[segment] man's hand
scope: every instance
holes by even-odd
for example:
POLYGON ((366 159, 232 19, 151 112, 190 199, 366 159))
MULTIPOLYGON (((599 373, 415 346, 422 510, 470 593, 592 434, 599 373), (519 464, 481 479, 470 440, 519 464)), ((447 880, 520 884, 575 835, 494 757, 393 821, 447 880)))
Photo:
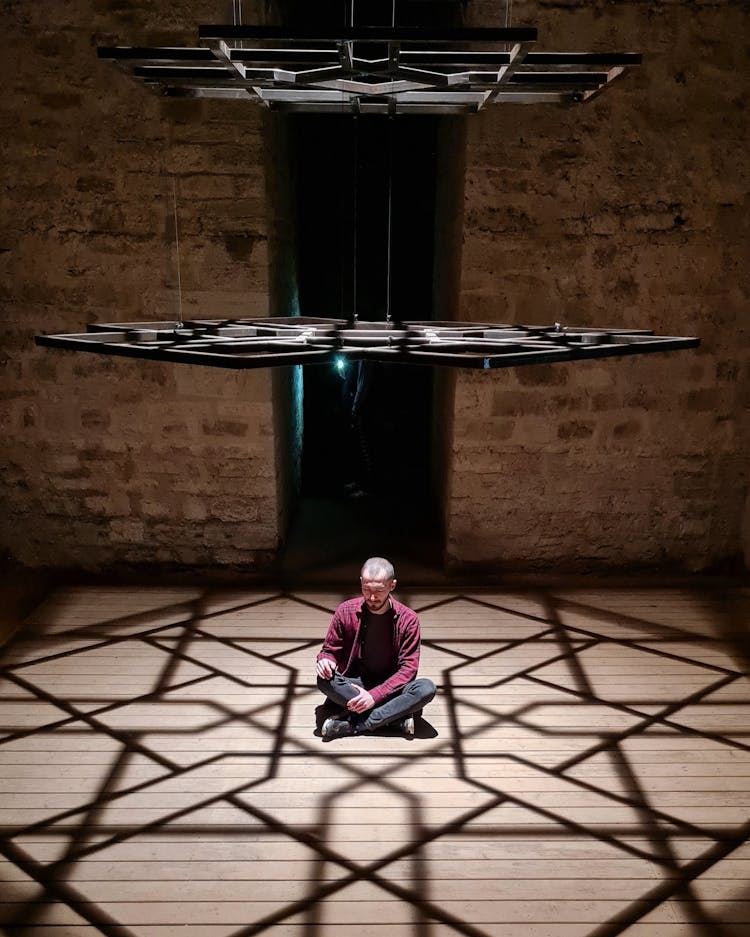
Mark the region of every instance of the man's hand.
POLYGON ((335 671, 335 665, 333 661, 327 658, 322 658, 316 661, 316 672, 318 677, 326 680, 331 679, 335 671))
POLYGON ((347 709, 352 712, 361 713, 373 708, 375 704, 371 694, 366 690, 362 688, 357 696, 347 702, 347 709))

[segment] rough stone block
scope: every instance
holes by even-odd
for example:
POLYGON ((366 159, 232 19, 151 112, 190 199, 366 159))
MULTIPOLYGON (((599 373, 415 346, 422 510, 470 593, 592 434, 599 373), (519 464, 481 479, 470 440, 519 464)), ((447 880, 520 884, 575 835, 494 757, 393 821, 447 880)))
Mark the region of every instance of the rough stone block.
POLYGON ((202 427, 203 433, 208 436, 223 436, 243 437, 248 435, 248 424, 244 422, 220 419, 215 421, 204 421, 202 427))
POLYGON ((570 420, 559 424, 557 428, 557 435, 559 439, 566 440, 586 439, 592 436, 595 430, 595 423, 591 421, 570 420))

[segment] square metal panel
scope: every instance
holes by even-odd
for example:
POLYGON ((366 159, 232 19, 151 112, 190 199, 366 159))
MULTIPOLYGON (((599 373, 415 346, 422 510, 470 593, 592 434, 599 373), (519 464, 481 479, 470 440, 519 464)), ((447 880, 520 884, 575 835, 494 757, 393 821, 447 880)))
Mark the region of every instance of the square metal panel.
POLYGON ((700 339, 693 337, 658 336, 647 330, 634 330, 563 327, 557 324, 548 327, 464 322, 372 322, 306 317, 283 318, 200 319, 183 322, 170 321, 94 324, 87 333, 37 336, 37 345, 112 355, 240 369, 289 365, 334 363, 337 359, 382 361, 387 363, 488 369, 696 348, 700 339))

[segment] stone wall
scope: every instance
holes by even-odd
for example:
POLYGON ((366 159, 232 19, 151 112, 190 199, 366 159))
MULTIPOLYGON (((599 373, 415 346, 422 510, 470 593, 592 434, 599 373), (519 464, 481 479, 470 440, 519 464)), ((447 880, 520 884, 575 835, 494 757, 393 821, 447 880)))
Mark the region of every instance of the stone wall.
MULTIPOLYGON (((460 313, 463 319, 650 327, 662 333, 701 336, 699 351, 484 374, 465 373, 442 380, 436 425, 447 427, 443 479, 447 564, 502 567, 665 564, 704 568, 740 553, 747 506, 749 379, 748 342, 747 11, 741 3, 543 1, 513 6, 513 23, 538 25, 542 49, 641 50, 645 66, 600 98, 580 108, 497 107, 468 120, 460 313)), ((167 102, 149 95, 94 54, 97 44, 192 44, 198 23, 228 20, 228 5, 194 2, 171 6, 150 1, 74 0, 45 5, 7 1, 0 3, 4 188, 0 256, 2 423, 5 468, 0 477, 0 551, 24 563, 99 567, 116 563, 251 566, 270 563, 283 536, 299 453, 299 374, 294 371, 239 373, 103 358, 34 347, 37 332, 79 332, 91 321, 260 314, 294 305, 294 271, 268 248, 285 216, 278 195, 285 181, 272 174, 269 197, 264 168, 269 139, 279 147, 259 109, 229 102, 167 102), (175 199, 180 248, 179 284, 175 230, 175 199)), ((505 5, 471 0, 466 13, 477 25, 503 24, 505 5)))
MULTIPOLYGON (((729 3, 582 3, 514 5, 513 25, 536 25, 540 31, 539 50, 642 51, 645 64, 597 99, 577 108, 511 106, 486 111, 468 125, 461 317, 465 320, 652 328, 661 334, 701 336, 699 351, 530 368, 491 374, 461 374, 457 382, 446 518, 448 564, 576 566, 663 564, 703 569, 739 555, 748 481, 750 359, 748 355, 748 135, 747 6, 729 3)), ((475 2, 468 5, 476 24, 501 24, 496 4, 475 2)))
POLYGON ((96 45, 195 43, 198 23, 226 19, 215 3, 169 4, 74 0, 54 4, 2 3, 2 125, 5 198, 0 259, 2 266, 2 432, 7 467, 0 480, 0 544, 6 556, 27 564, 100 567, 115 563, 262 566, 273 558, 283 532, 283 493, 277 464, 285 455, 275 436, 288 430, 275 412, 271 371, 240 373, 93 356, 34 347, 35 333, 84 331, 88 322, 268 314, 267 202, 264 175, 263 119, 259 109, 226 102, 170 102, 149 94, 96 55, 96 45), (180 264, 176 248, 175 201, 180 264))

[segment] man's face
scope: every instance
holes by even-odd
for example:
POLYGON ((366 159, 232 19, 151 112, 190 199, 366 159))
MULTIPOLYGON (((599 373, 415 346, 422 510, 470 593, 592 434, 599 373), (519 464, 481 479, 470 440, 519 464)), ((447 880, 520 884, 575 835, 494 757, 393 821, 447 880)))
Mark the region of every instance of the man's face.
POLYGON ((380 614, 386 611, 388 607, 390 594, 396 586, 396 580, 380 579, 369 577, 361 577, 361 585, 362 593, 369 611, 375 614, 380 614))

